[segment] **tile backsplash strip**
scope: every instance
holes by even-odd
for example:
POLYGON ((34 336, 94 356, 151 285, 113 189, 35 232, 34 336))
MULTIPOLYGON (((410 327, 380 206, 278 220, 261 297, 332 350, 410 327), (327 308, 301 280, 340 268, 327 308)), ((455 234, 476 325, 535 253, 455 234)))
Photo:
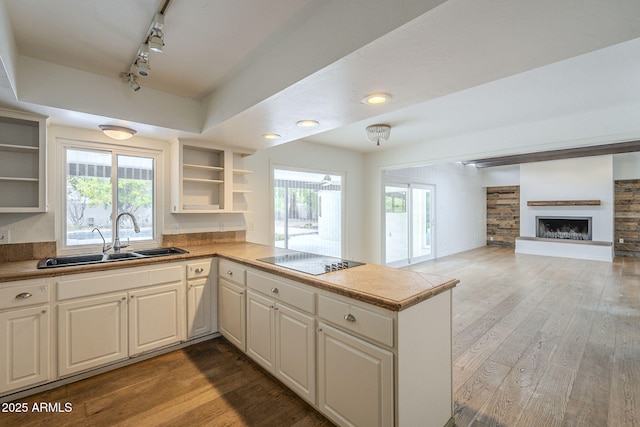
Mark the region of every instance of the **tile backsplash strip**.
MULTIPOLYGON (((163 235, 163 241, 162 246, 166 247, 175 246, 175 247, 223 243, 244 242, 246 238, 246 233, 243 229, 238 231, 210 232, 163 235)), ((56 256, 56 241, 46 242, 18 243, 12 244, 0 245, 0 263, 34 260, 56 256)))
POLYGON ((170 247, 193 246, 209 244, 222 243, 245 242, 246 236, 245 230, 239 230, 237 231, 213 232, 190 233, 182 234, 175 234, 163 235, 163 247, 170 247))
POLYGON ((6 262, 23 261, 52 257, 56 256, 56 241, 50 242, 17 243, 13 244, 0 245, 0 263, 6 262))

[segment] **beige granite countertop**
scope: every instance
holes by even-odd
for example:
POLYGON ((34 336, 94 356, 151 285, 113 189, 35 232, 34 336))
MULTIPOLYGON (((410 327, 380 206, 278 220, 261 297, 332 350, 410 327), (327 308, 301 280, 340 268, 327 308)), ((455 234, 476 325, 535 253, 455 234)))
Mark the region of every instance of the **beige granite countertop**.
POLYGON ((187 254, 81 266, 37 270, 37 260, 9 262, 0 263, 0 285, 5 282, 86 272, 107 270, 215 256, 243 264, 276 275, 303 283, 341 295, 372 304, 394 311, 400 311, 456 286, 459 280, 372 264, 367 264, 344 270, 327 273, 317 276, 298 272, 259 261, 257 259, 293 252, 269 246, 244 242, 208 244, 195 246, 179 245, 190 253, 187 254))

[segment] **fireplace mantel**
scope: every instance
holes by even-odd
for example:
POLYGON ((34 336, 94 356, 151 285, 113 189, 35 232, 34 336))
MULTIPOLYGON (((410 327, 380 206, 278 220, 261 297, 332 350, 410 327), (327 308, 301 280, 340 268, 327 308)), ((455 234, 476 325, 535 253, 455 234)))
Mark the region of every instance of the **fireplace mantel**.
POLYGON ((601 200, 556 200, 554 201, 527 201, 527 206, 601 206, 601 200))

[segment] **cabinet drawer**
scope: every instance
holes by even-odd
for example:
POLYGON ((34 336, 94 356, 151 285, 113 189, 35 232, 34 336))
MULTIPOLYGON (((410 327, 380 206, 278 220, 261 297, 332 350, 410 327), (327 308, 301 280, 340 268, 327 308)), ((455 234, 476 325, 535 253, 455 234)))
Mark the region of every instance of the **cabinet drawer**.
POLYGON ((223 260, 219 261, 219 275, 224 278, 235 283, 242 285, 246 285, 246 276, 245 278, 246 271, 245 267, 239 264, 223 260))
POLYGON ((6 309, 22 307, 42 303, 48 303, 50 300, 50 296, 49 285, 42 282, 38 282, 34 283, 17 286, 5 287, 0 288, 0 309, 6 309))
POLYGON ((191 279, 203 277, 208 277, 210 273, 211 267, 211 260, 207 260, 209 261, 195 263, 191 263, 187 265, 187 279, 191 279))
POLYGON ((346 330, 353 331, 387 346, 393 347, 393 319, 389 317, 369 310, 359 306, 330 298, 320 295, 318 305, 318 315, 323 318, 346 330))
POLYGON ((294 285, 289 284, 279 280, 265 276, 249 271, 247 274, 247 286, 280 301, 287 303, 293 306, 311 313, 315 313, 315 295, 314 293, 294 285))

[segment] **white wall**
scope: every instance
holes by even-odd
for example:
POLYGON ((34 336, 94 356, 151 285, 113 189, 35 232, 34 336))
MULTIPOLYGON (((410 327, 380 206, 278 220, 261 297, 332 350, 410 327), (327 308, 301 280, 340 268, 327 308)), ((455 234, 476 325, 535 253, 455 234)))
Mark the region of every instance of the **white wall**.
POLYGON ((10 243, 18 243, 54 241, 59 233, 60 217, 66 214, 60 211, 60 191, 62 191, 62 172, 58 164, 58 155, 59 139, 74 140, 149 148, 162 152, 163 172, 158 203, 162 206, 160 217, 156 220, 162 234, 166 234, 245 229, 245 222, 242 214, 170 214, 170 207, 170 164, 169 141, 157 140, 135 136, 125 142, 119 142, 107 137, 98 130, 89 130, 63 126, 49 125, 47 137, 47 181, 48 185, 47 198, 49 208, 46 213, 32 214, 0 214, 0 229, 10 230, 10 243))
POLYGON ((613 155, 600 156, 532 163, 520 165, 520 236, 535 237, 536 231, 535 216, 592 216, 592 240, 597 241, 613 242, 613 199, 614 195, 613 172, 613 155), (601 206, 589 206, 533 207, 527 206, 527 201, 548 201, 550 200, 601 200, 601 206))
MULTIPOLYGON (((385 171, 385 179, 390 180, 430 184, 435 186, 435 226, 436 256, 440 257, 486 245, 486 194, 482 186, 481 172, 473 166, 464 166, 458 163, 445 164, 392 170, 385 171)), ((381 234, 379 248, 384 244, 381 234)))
POLYGON ((250 212, 246 214, 247 228, 247 241, 271 245, 273 228, 272 185, 271 170, 273 166, 286 166, 305 169, 313 171, 343 173, 345 177, 345 207, 344 211, 346 228, 343 238, 346 245, 343 257, 358 260, 364 259, 363 250, 363 217, 368 216, 363 203, 363 158, 362 154, 301 141, 296 141, 257 152, 244 158, 244 168, 254 171, 248 178, 248 187, 252 192, 247 195, 250 212))

